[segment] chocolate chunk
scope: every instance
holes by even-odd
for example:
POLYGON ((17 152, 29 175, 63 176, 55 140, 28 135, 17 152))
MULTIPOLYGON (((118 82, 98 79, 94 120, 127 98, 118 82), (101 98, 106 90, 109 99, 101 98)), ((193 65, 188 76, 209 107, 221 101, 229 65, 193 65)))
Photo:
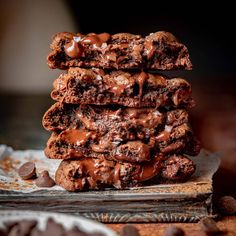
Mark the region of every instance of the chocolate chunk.
POLYGON ((70 67, 93 67, 111 69, 145 69, 162 70, 185 69, 190 70, 192 66, 186 46, 177 41, 174 35, 168 32, 160 31, 159 32, 153 33, 143 38, 139 35, 134 35, 126 33, 121 33, 113 35, 109 35, 108 33, 97 34, 91 33, 87 35, 74 35, 67 32, 58 33, 54 37, 51 46, 52 51, 48 57, 48 64, 50 68, 68 69, 70 67), (81 50, 77 50, 80 46, 81 50), (80 52, 82 49, 82 55, 80 52))
POLYGON ((184 230, 176 226, 169 226, 165 231, 164 235, 167 236, 184 236, 185 234, 184 230))
POLYGON ((194 106, 194 102, 191 96, 191 86, 186 80, 179 78, 175 78, 169 79, 163 75, 140 72, 114 71, 105 71, 101 69, 94 69, 70 68, 67 73, 63 73, 57 78, 53 84, 53 90, 51 94, 52 99, 62 102, 72 104, 84 104, 107 105, 115 104, 130 107, 134 107, 138 108, 143 107, 151 107, 190 108, 194 106))
POLYGON ((121 232, 121 236, 138 236, 140 235, 138 230, 135 226, 131 225, 126 225, 122 228, 121 232))
POLYGON ((222 213, 224 215, 232 215, 236 213, 236 199, 232 198, 234 197, 228 196, 224 196, 220 198, 217 203, 217 206, 221 214, 222 213))
POLYGON ((45 170, 41 173, 40 173, 39 177, 35 180, 35 184, 39 187, 51 187, 55 185, 55 181, 51 178, 48 171, 45 170))
POLYGON ((201 227, 204 232, 208 235, 220 235, 222 232, 218 227, 216 223, 212 218, 206 217, 202 219, 201 218, 200 223, 201 227))
POLYGON ((18 173, 21 178, 25 180, 30 179, 36 176, 36 168, 34 163, 32 162, 27 162, 25 163, 19 168, 18 173))

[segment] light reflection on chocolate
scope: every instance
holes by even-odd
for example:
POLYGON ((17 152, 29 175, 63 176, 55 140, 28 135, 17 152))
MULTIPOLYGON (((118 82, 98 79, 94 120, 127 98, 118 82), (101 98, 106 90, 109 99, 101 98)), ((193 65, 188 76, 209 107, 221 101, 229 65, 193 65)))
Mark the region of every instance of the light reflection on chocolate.
POLYGON ((66 55, 74 59, 76 58, 80 58, 82 56, 84 49, 83 50, 83 45, 92 45, 95 47, 100 47, 109 40, 111 36, 107 33, 103 33, 99 34, 90 33, 90 34, 83 36, 82 34, 78 34, 72 38, 70 42, 64 45, 64 50, 66 55))
POLYGON ((125 73, 117 76, 112 79, 110 77, 106 77, 104 78, 104 82, 105 82, 107 86, 110 90, 112 92, 116 95, 119 96, 123 93, 124 93, 125 89, 129 88, 135 84, 135 80, 132 78, 130 74, 126 73, 125 73))
POLYGON ((104 137, 100 139, 98 144, 93 144, 91 145, 91 149, 95 152, 101 153, 106 152, 107 152, 106 148, 107 149, 111 146, 111 142, 107 139, 105 138, 107 137, 104 137))
POLYGON ((107 186, 113 186, 117 188, 121 188, 127 184, 131 185, 135 182, 141 182, 146 181, 152 178, 160 173, 162 168, 161 164, 163 160, 163 156, 157 156, 148 162, 141 164, 131 164, 126 162, 120 163, 103 159, 97 159, 89 158, 77 160, 64 160, 60 165, 56 173, 56 180, 58 184, 64 187, 68 190, 74 191, 77 190, 83 190, 86 186, 90 189, 96 189, 101 187, 101 184, 107 186), (65 185, 68 181, 72 181, 73 185, 73 190, 70 185, 65 185))
POLYGON ((141 166, 141 171, 139 173, 137 180, 140 182, 142 182, 152 178, 157 175, 161 172, 163 160, 166 159, 162 156, 156 156, 156 157, 151 160, 152 161, 147 162, 141 166))
POLYGON ((173 103, 177 106, 182 102, 186 102, 189 98, 189 93, 185 91, 177 90, 172 97, 173 103))
POLYGON ((70 42, 66 44, 65 44, 64 48, 66 55, 72 58, 80 58, 82 55, 83 51, 83 47, 77 42, 73 39, 74 40, 70 40, 72 41, 70 42))
POLYGON ((116 159, 121 161, 128 160, 132 162, 136 162, 147 161, 150 159, 150 147, 146 144, 139 141, 130 141, 126 143, 121 145, 120 145, 117 147, 115 155, 116 159), (132 151, 133 155, 129 157, 129 153, 131 153, 132 151))
POLYGON ((149 76, 148 74, 142 71, 138 76, 136 80, 139 86, 139 97, 141 98, 143 92, 143 88, 144 84, 148 78, 149 76))
POLYGON ((96 122, 95 122, 90 118, 86 117, 88 116, 82 115, 84 114, 80 111, 76 112, 76 114, 79 119, 84 125, 88 130, 97 130, 97 127, 96 122))
POLYGON ((168 141, 170 137, 170 133, 165 130, 161 132, 156 138, 157 141, 160 142, 168 141))
POLYGON ((80 42, 82 43, 80 44, 89 44, 97 47, 101 47, 103 43, 107 42, 110 38, 110 34, 106 33, 96 34, 92 33, 90 34, 89 34, 82 38, 80 42))
POLYGON ((60 135, 61 140, 62 140, 68 143, 68 144, 80 146, 85 145, 86 142, 88 141, 92 134, 93 133, 88 131, 82 130, 73 129, 71 130, 67 130, 63 131, 60 135))
POLYGON ((158 111, 154 109, 150 108, 137 109, 133 108, 127 108, 126 111, 126 115, 128 119, 132 119, 133 122, 138 125, 141 125, 146 128, 151 128, 156 127, 160 124, 162 123, 164 116, 158 111))
POLYGON ((155 48, 152 41, 148 40, 147 39, 144 43, 144 46, 146 54, 148 60, 152 58, 154 54, 155 50, 155 48))
POLYGON ((169 140, 171 136, 171 132, 173 127, 171 126, 165 125, 165 127, 164 131, 163 131, 160 133, 159 134, 156 138, 157 141, 160 142, 165 142, 169 140))

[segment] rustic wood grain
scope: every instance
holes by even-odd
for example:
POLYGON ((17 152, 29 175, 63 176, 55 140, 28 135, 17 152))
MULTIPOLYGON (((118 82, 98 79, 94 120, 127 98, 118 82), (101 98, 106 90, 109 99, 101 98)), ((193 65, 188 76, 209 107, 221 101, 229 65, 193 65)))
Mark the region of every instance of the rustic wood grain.
POLYGON ((89 192, 71 193, 64 191, 53 190, 51 191, 40 191, 29 193, 18 193, 10 191, 0 191, 0 209, 4 209, 8 210, 13 209, 51 211, 80 215, 103 222, 195 222, 207 215, 212 215, 212 192, 198 192, 186 194, 188 192, 166 193, 157 192, 157 188, 151 188, 146 191, 145 189, 125 190, 116 191, 112 190, 101 191, 97 192, 93 191, 89 192))

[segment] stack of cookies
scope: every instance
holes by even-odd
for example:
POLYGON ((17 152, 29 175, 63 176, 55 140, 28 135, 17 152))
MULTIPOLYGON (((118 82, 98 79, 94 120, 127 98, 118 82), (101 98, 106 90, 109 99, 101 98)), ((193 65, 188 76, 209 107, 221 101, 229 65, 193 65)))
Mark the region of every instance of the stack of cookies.
POLYGON ((63 159, 56 173, 56 183, 67 190, 72 191, 92 189, 102 189, 106 187, 125 188, 153 183, 165 183, 186 181, 195 171, 195 165, 185 154, 194 156, 198 154, 200 149, 199 144, 194 135, 189 124, 188 109, 194 106, 194 102, 191 96, 191 85, 182 78, 170 78, 156 71, 160 71, 177 69, 190 70, 192 66, 186 46, 178 42, 172 34, 161 31, 145 37, 124 33, 112 35, 107 33, 97 34, 92 33, 87 35, 67 33, 63 32, 54 36, 51 46, 52 51, 48 57, 48 64, 50 68, 57 68, 67 70, 54 81, 51 96, 56 102, 45 114, 43 120, 43 126, 53 133, 48 141, 45 151, 46 156, 53 159, 63 159))

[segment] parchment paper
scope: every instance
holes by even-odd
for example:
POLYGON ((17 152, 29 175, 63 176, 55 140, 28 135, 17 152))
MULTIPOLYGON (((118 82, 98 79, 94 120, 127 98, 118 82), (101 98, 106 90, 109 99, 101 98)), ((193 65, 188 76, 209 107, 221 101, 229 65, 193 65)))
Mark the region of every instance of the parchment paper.
MULTIPOLYGON (((50 188, 40 188, 35 185, 33 180, 22 180, 18 175, 17 171, 20 166, 27 161, 31 161, 35 163, 38 174, 39 173, 44 170, 48 170, 52 178, 54 178, 56 169, 62 160, 55 160, 46 158, 42 150, 20 150, 14 151, 12 148, 5 145, 0 145, 0 190, 6 190, 27 193, 44 189, 45 190, 63 190, 61 187, 57 186, 50 188)), ((192 177, 185 183, 181 183, 181 186, 188 185, 189 183, 200 184, 208 183, 212 181, 212 177, 218 168, 220 163, 220 153, 211 153, 203 149, 200 154, 196 157, 190 157, 196 165, 196 171, 192 177)), ((153 184, 152 186, 138 187, 139 188, 153 188, 154 186, 153 184)), ((167 185, 157 185, 159 188, 167 185)), ((136 190, 137 188, 131 188, 136 190)), ((177 184, 173 185, 176 187, 177 184)))

